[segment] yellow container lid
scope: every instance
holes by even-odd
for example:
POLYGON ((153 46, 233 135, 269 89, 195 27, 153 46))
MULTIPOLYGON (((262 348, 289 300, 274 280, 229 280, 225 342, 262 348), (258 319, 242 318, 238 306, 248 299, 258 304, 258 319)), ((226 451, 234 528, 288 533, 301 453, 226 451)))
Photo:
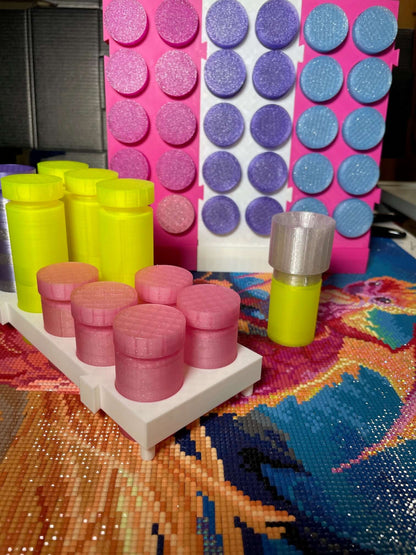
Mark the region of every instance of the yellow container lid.
POLYGON ((67 172, 65 176, 67 190, 74 194, 85 196, 96 196, 96 184, 101 181, 115 179, 118 177, 118 173, 112 170, 96 168, 89 168, 77 170, 67 172))
POLYGON ((154 202, 154 184, 149 181, 137 179, 122 178, 120 179, 113 179, 97 183, 97 197, 100 204, 107 207, 122 208, 135 208, 148 206, 154 202))
POLYGON ((63 160, 48 160, 37 163, 37 170, 39 174, 53 175, 61 178, 65 184, 65 176, 67 172, 77 170, 85 169, 89 167, 87 163, 75 161, 63 160))
POLYGON ((2 177, 2 186, 3 196, 11 201, 24 202, 47 202, 57 200, 63 197, 65 193, 64 185, 60 177, 48 175, 30 174, 16 174, 2 177))

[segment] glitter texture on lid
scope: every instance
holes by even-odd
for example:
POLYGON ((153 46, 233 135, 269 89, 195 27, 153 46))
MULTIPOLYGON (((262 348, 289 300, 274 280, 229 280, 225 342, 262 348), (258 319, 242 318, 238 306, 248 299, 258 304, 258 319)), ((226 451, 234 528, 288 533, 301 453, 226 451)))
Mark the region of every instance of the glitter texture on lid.
POLYGON ((328 3, 324 3, 315 7, 308 16, 305 22, 303 31, 306 43, 314 50, 320 52, 330 52, 342 44, 348 33, 349 26, 347 17, 345 13, 340 7, 335 4, 328 3))
POLYGON ((113 0, 108 4, 103 17, 105 26, 111 37, 120 44, 127 45, 132 45, 140 41, 143 37, 147 29, 147 16, 143 7, 139 1, 135 0, 113 0))
POLYGON ((192 225, 195 219, 195 210, 190 200, 183 196, 174 194, 163 198, 158 204, 156 211, 156 218, 162 229, 171 234, 178 234, 186 232, 192 225))
POLYGON ((338 122, 335 113, 329 108, 325 106, 313 106, 302 113, 298 119, 296 126, 296 133, 299 140, 304 146, 313 149, 321 149, 331 144, 337 136, 338 130, 338 122))
POLYGON ((149 126, 149 120, 146 111, 140 104, 133 100, 120 100, 113 105, 110 110, 107 117, 108 125, 110 131, 114 138, 123 143, 132 144, 140 141, 146 136, 149 126))
POLYGON ((240 138, 244 131, 244 119, 239 110, 233 104, 227 103, 220 103, 211 107, 206 114, 204 120, 204 132, 210 141, 217 146, 222 147, 227 147, 236 143, 240 138))
POLYGON ((234 231, 238 225, 240 220, 240 211, 235 201, 228 197, 219 195, 211 198, 206 201, 202 209, 202 219, 208 230, 217 235, 225 235, 234 231))
POLYGON ((279 49, 284 48, 290 44, 298 33, 299 27, 299 17, 296 9, 293 4, 285 0, 269 0, 262 5, 258 11, 255 23, 255 31, 258 39, 266 48, 275 49, 279 49))
POLYGON ((156 166, 156 173, 161 184, 166 188, 173 191, 182 191, 192 184, 196 175, 196 167, 194 162, 190 155, 184 151, 171 149, 162 154, 157 161, 156 166))
POLYGON ((354 99, 363 104, 367 104, 375 102, 384 97, 388 92, 391 86, 392 80, 392 73, 388 65, 382 60, 378 58, 366 58, 355 65, 348 74, 347 83, 348 91, 354 99))
POLYGON ((116 52, 110 57, 106 66, 106 76, 107 80, 114 90, 124 95, 132 95, 137 94, 143 89, 147 82, 148 78, 148 71, 146 63, 143 57, 137 52, 125 49, 121 49, 116 52))
POLYGON ((396 18, 392 12, 387 8, 383 6, 372 6, 360 14, 354 22, 352 30, 352 37, 354 42, 358 49, 367 54, 373 55, 382 52, 392 45, 397 35, 398 27, 396 18))
POLYGON ((150 168, 149 163, 146 157, 142 152, 132 148, 126 148, 120 150, 114 154, 109 163, 110 168, 118 173, 120 178, 131 178, 147 180, 150 174, 150 168))
POLYGON ((156 127, 160 136, 166 143, 177 146, 183 145, 191 140, 194 136, 196 132, 197 126, 196 118, 190 107, 181 102, 169 102, 162 106, 156 116, 156 127))
POLYGON ((297 187, 303 192, 307 194, 316 194, 322 192, 327 189, 333 180, 334 172, 333 167, 329 159, 324 155, 317 153, 310 153, 303 156, 297 160, 293 168, 292 173, 293 180, 297 187))
POLYGON ((180 47, 185 46, 193 41, 198 31, 199 24, 198 15, 193 6, 186 0, 163 0, 156 10, 155 19, 156 28, 160 36, 164 41, 172 46, 180 47))
POLYGON ((283 212, 283 209, 279 202, 272 198, 268 197, 259 197, 252 200, 247 207, 245 214, 245 218, 248 225, 255 233, 264 236, 270 235, 272 217, 276 214, 283 212))
POLYGON ((205 63, 204 72, 205 83, 212 94, 222 98, 228 98, 234 96, 242 87, 246 79, 246 70, 244 62, 240 55, 232 50, 218 50, 211 55, 205 63))
POLYGON ((321 200, 314 198, 304 198, 300 199, 294 203, 290 209, 291 212, 297 212, 295 211, 304 212, 311 212, 326 215, 328 215, 328 211, 325 205, 321 200))
POLYGON ((291 119, 287 111, 280 105, 269 104, 258 109, 253 116, 250 125, 250 130, 253 137, 259 144, 265 148, 276 148, 283 144, 290 136, 292 125, 291 119))
POLYGON ((333 58, 329 56, 318 56, 309 61, 304 67, 300 76, 300 86, 302 91, 305 96, 314 102, 324 102, 331 99, 336 96, 341 89, 343 82, 343 72, 339 63, 333 58))
POLYGON ((352 238, 360 237, 370 230, 373 220, 373 212, 370 206, 365 202, 359 199, 348 199, 339 203, 336 207, 333 213, 333 217, 336 222, 336 230, 345 237, 352 238))
POLYGON ((338 169, 337 176, 340 186, 348 193, 354 195, 361 195, 369 193, 377 185, 380 175, 379 167, 376 161, 368 155, 363 154, 351 155, 342 162, 338 169))
POLYGON ((182 97, 192 92, 196 84, 198 75, 197 68, 191 57, 186 52, 171 50, 162 55, 156 63, 155 70, 156 80, 159 86, 164 93, 170 96, 177 97, 182 97))
POLYGON ((247 34, 249 25, 247 12, 240 2, 236 0, 217 0, 208 10, 205 20, 206 31, 209 38, 214 44, 221 48, 233 48, 239 45, 243 41, 247 34))
POLYGON ((281 51, 269 51, 260 56, 255 65, 253 71, 253 84, 258 94, 269 100, 280 98, 290 91, 294 84, 296 75, 296 71, 293 63, 287 54, 281 51))
POLYGON ((187 325, 199 329, 223 329, 233 325, 237 322, 240 312, 240 296, 235 291, 219 285, 209 284, 197 284, 184 288, 179 292, 177 300, 177 307, 185 314, 187 325))
POLYGON ((216 151, 208 156, 203 165, 202 170, 203 177, 207 185, 216 192, 221 193, 229 192, 237 186, 241 179, 242 173, 240 164, 237 158, 231 153, 224 151, 216 151))
POLYGON ((351 148, 361 151, 368 150, 379 144, 383 137, 385 132, 385 120, 379 111, 370 107, 363 107, 355 110, 348 115, 344 121, 342 129, 342 134, 345 141, 351 148))
POLYGON ((264 152, 259 154, 254 158, 251 161, 248 168, 248 179, 255 189, 264 194, 271 194, 276 192, 282 188, 286 181, 288 176, 288 169, 285 161, 279 154, 272 152, 264 152))

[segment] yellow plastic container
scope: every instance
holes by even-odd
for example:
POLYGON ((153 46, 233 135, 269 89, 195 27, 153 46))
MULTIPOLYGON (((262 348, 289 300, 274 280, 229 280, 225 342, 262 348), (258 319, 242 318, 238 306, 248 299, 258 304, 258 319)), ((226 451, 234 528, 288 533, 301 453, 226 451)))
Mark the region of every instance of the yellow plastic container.
POLYGON ((77 161, 65 160, 48 160, 37 163, 37 170, 38 174, 55 176, 61 178, 65 189, 65 193, 62 200, 64 201, 65 214, 67 225, 67 230, 68 252, 71 253, 70 236, 70 232, 68 226, 68 208, 67 197, 68 195, 66 183, 66 174, 71 171, 86 169, 89 167, 87 163, 77 161))
POLYGON ((301 283, 291 276, 276 271, 272 278, 267 334, 270 339, 283 346, 295 347, 307 345, 314 339, 322 281, 319 276, 312 276, 308 279, 304 278, 301 283))
POLYGON ((153 233, 153 210, 149 205, 154 202, 154 184, 148 181, 135 179, 114 179, 97 183, 97 198, 100 205, 98 218, 99 223, 101 279, 125 283, 134 287, 136 272, 144 267, 153 265, 154 256, 153 233))
POLYGON ((82 262, 90 264, 100 269, 99 235, 98 224, 98 205, 96 186, 98 182, 118 178, 117 172, 111 170, 95 168, 89 168, 67 172, 66 177, 67 196, 66 201, 66 216, 70 261, 82 262))
POLYGON ((23 310, 29 312, 41 312, 41 301, 37 286, 36 274, 39 269, 50 264, 68 261, 67 243, 64 206, 61 200, 64 194, 64 188, 61 178, 47 175, 29 174, 8 175, 2 179, 3 196, 9 200, 6 206, 11 248, 15 275, 18 306, 23 310))

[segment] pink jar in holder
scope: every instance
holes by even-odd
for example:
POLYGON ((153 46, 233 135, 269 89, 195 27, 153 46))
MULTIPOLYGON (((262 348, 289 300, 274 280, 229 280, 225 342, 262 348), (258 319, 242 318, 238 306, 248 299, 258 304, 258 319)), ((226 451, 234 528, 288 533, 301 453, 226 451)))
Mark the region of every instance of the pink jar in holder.
POLYGON ((138 271, 135 276, 135 285, 139 298, 139 302, 169 305, 175 305, 178 292, 185 287, 193 284, 193 277, 190 271, 177 266, 167 265, 156 265, 144 268, 138 271))
POLYGON ((82 285, 99 279, 98 269, 94 266, 86 263, 78 262, 63 262, 49 265, 42 268, 37 272, 37 283, 38 289, 41 299, 44 327, 47 332, 53 335, 61 337, 75 337, 74 321, 72 316, 70 298, 73 290, 82 285))
POLYGON ((186 323, 184 315, 174 307, 156 304, 141 304, 123 310, 116 315, 114 322, 115 367, 115 386, 121 395, 129 399, 140 402, 149 402, 162 400, 173 395, 182 387, 185 375, 184 356, 184 347, 186 323))
POLYGON ((137 304, 137 294, 134 288, 126 284, 110 281, 102 281, 84 285, 73 291, 71 298, 71 307, 75 325, 76 355, 82 361, 93 366, 112 366, 115 362, 113 335, 113 322, 116 315, 120 310, 137 304))
POLYGON ((179 292, 177 300, 177 308, 182 311, 186 318, 185 362, 194 367, 212 369, 223 367, 233 362, 237 356, 238 321, 240 310, 240 296, 234 291, 218 285, 210 284, 198 284, 184 288, 179 292))

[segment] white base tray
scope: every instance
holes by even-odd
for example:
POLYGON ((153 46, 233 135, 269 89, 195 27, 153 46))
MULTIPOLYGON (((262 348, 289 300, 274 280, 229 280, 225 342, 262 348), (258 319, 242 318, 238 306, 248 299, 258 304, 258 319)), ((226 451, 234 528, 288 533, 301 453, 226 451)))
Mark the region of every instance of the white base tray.
POLYGON ((72 381, 80 388, 81 401, 94 413, 101 409, 110 417, 141 446, 141 456, 148 461, 154 457, 156 444, 163 440, 240 392, 244 395, 252 395, 253 384, 261 378, 262 356, 238 344, 238 354, 236 360, 228 366, 210 371, 187 366, 184 385, 176 394, 162 401, 145 403, 140 403, 127 399, 117 392, 114 385, 115 377, 115 367, 99 367, 86 364, 78 359, 75 352, 75 339, 55 337, 44 330, 42 314, 24 312, 17 307, 17 297, 15 293, 0 292, 0 324, 10 323, 72 381))

